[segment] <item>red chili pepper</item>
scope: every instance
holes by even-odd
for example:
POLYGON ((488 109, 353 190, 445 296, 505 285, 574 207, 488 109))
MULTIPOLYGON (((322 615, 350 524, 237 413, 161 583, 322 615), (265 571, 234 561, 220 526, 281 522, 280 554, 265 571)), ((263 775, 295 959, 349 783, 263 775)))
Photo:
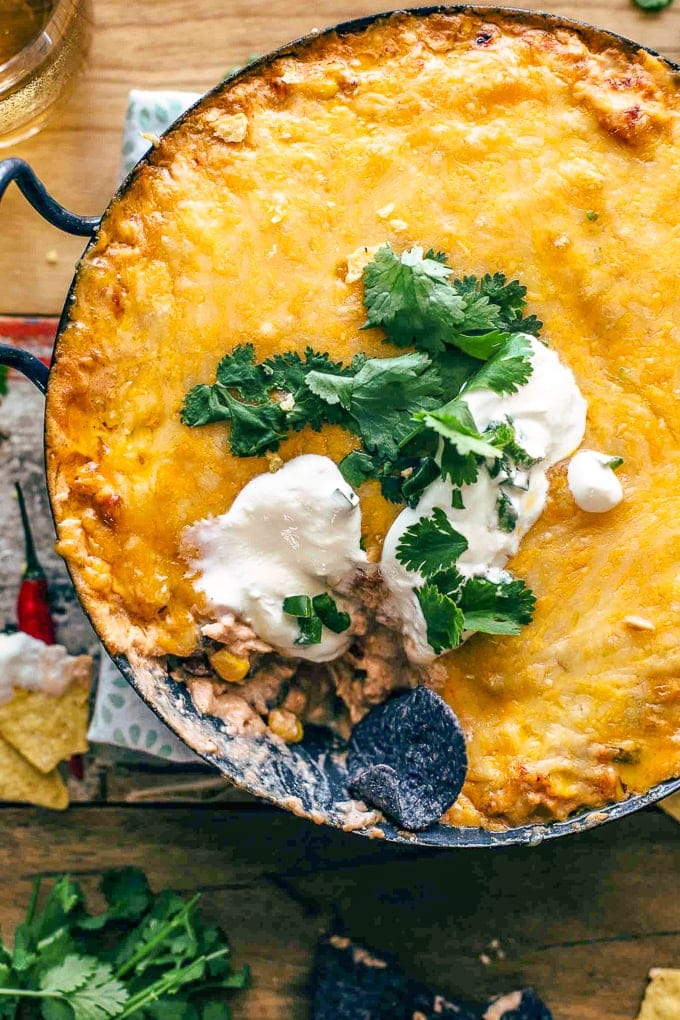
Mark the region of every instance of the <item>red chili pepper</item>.
MULTIPOLYGON (((21 631, 47 644, 56 644, 55 630, 49 606, 47 577, 38 559, 22 492, 20 485, 15 482, 22 523, 25 545, 25 565, 17 601, 17 622, 21 631)), ((69 767, 72 775, 79 780, 84 779, 84 768, 82 755, 73 755, 69 760, 69 767)))
POLYGON ((55 630, 49 607, 47 578, 37 556, 23 496, 20 486, 17 482, 16 487, 24 535, 26 561, 17 602, 17 618, 19 629, 23 632, 48 644, 54 644, 56 640, 55 630))

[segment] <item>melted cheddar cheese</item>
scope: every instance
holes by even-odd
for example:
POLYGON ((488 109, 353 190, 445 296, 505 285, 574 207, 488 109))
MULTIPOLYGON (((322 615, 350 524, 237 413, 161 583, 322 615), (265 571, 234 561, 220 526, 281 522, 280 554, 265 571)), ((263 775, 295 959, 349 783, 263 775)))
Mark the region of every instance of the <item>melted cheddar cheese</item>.
MULTIPOLYGON (((510 566, 537 594, 536 619, 516 638, 477 636, 448 656, 446 693, 469 739, 470 772, 464 793, 447 817, 452 824, 498 824, 564 817, 579 807, 600 805, 680 773, 680 344, 680 158, 680 101, 673 73, 658 59, 520 14, 511 17, 435 14, 427 17, 393 16, 351 36, 325 35, 247 74, 207 99, 165 137, 107 212, 97 239, 83 260, 49 385, 47 426, 49 478, 59 538, 81 598, 110 650, 144 656, 189 655, 196 646, 201 607, 178 551, 181 530, 201 517, 224 512, 247 481, 268 468, 267 458, 235 459, 228 454, 226 426, 184 427, 179 416, 185 392, 196 383, 212 381, 220 357, 238 343, 253 342, 259 359, 309 344, 345 361, 360 350, 374 357, 389 355, 379 331, 358 331, 364 317, 356 251, 388 242, 398 251, 415 243, 446 252, 457 275, 501 271, 528 284, 529 310, 545 321, 543 335, 573 372, 589 406, 586 446, 623 457, 624 503, 606 515, 587 515, 570 498, 563 465, 554 471, 548 507, 510 566), (639 616, 654 629, 630 624, 639 616)), ((283 461, 306 451, 341 459, 357 441, 332 427, 293 435, 279 449, 283 461)), ((373 559, 398 508, 385 502, 374 482, 361 489, 364 529, 373 559)))

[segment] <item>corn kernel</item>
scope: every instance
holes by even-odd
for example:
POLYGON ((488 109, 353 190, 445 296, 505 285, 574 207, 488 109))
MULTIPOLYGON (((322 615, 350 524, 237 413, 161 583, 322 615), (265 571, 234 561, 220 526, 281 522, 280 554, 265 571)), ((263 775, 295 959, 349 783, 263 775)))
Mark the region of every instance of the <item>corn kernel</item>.
POLYGON ((304 733, 302 724, 298 718, 291 712, 284 709, 278 709, 274 708, 269 712, 268 723, 270 730, 288 743, 297 743, 301 741, 304 733))
POLYGON ((249 660, 234 655, 225 648, 213 654, 210 658, 210 662, 213 668, 223 680, 230 682, 240 683, 244 680, 248 673, 250 666, 249 660))

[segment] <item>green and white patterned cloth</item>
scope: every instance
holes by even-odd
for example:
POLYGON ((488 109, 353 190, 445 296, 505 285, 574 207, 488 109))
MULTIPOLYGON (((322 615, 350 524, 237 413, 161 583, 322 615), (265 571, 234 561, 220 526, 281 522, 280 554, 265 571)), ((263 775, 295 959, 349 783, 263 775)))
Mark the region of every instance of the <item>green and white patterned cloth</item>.
POLYGON ((143 135, 160 135, 190 106, 200 98, 201 94, 183 91, 162 91, 130 90, 124 125, 120 172, 120 180, 123 180, 151 146, 150 140, 143 135))
MULTIPOLYGON (((100 669, 94 710, 88 733, 89 741, 124 749, 129 753, 144 755, 179 764, 198 763, 202 761, 172 733, 140 699, 102 649, 100 669)), ((144 135, 160 135, 173 121, 199 98, 200 94, 187 92, 131 90, 129 97, 124 126, 120 179, 124 178, 148 150, 151 143, 144 135)))

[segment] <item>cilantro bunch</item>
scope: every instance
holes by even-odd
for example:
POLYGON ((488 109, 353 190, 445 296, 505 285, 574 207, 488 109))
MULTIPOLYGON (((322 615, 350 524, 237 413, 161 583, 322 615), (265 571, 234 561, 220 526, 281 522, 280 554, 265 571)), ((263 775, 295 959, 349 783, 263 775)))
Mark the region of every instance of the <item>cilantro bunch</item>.
POLYGON ((40 911, 38 907, 40 881, 36 879, 26 918, 15 931, 13 953, 0 942, 0 1019, 5 1020, 101 1020, 133 1018, 140 1020, 229 1020, 231 1014, 224 1000, 226 990, 246 987, 248 968, 232 973, 229 946, 221 929, 205 923, 198 912, 198 895, 187 901, 169 890, 153 895, 143 872, 134 868, 105 872, 101 887, 108 906, 103 913, 92 915, 86 911, 81 887, 67 875, 56 879, 40 911))
POLYGON ((536 598, 522 581, 506 575, 496 582, 484 577, 464 577, 454 565, 468 547, 467 539, 454 529, 442 508, 435 507, 430 517, 423 517, 403 533, 397 546, 396 557, 409 571, 418 572, 425 580, 425 584, 415 590, 426 624, 428 641, 436 654, 459 646, 465 631, 501 635, 518 635, 522 625, 531 622, 536 598))
POLYGON ((497 456, 477 433, 462 396, 475 389, 490 388, 499 393, 513 393, 526 382, 532 370, 529 333, 535 335, 542 325, 534 316, 524 317, 526 288, 499 273, 453 279, 444 254, 415 247, 399 256, 385 244, 364 269, 365 328, 382 327, 389 345, 415 347, 413 352, 381 359, 357 355, 348 366, 331 359, 329 355, 307 348, 302 356, 293 351, 257 363, 252 344, 239 345, 219 362, 213 385, 199 384, 187 393, 182 410, 182 422, 193 427, 221 421, 230 422, 229 449, 237 457, 255 456, 277 448, 286 436, 307 426, 317 431, 325 424, 336 424, 360 437, 361 447, 343 460, 339 466, 347 482, 355 487, 372 477, 378 480, 386 499, 415 506, 426 487, 443 474, 460 486, 475 480, 479 463, 497 456), (442 438, 445 442, 441 464, 435 456, 442 438))
MULTIPOLYGON (((533 315, 525 316, 526 287, 500 273, 454 278, 445 254, 414 247, 397 256, 388 243, 379 249, 363 270, 363 302, 368 315, 362 329, 382 328, 386 344, 412 350, 382 359, 358 355, 347 366, 307 347, 303 357, 292 351, 256 364, 253 345, 238 346, 219 363, 214 384, 196 386, 186 395, 181 418, 190 427, 229 420, 231 453, 248 457, 276 448, 291 431, 334 423, 358 436, 361 445, 338 464, 345 479, 354 489, 370 479, 378 479, 385 499, 415 507, 426 488, 440 477, 452 483, 452 508, 464 509, 462 487, 476 482, 481 468, 500 481, 496 509, 500 530, 514 531, 518 513, 503 486, 526 487, 533 460, 518 442, 511 419, 493 423, 480 434, 465 398, 480 388, 510 395, 527 383, 532 371, 532 341, 543 324, 533 315)), ((464 631, 517 635, 522 624, 530 622, 535 599, 522 581, 463 577, 454 564, 467 547, 466 539, 454 530, 441 508, 406 531, 397 549, 397 558, 426 581, 416 592, 427 624, 429 642, 437 654, 460 643, 464 631)), ((301 645, 320 641, 323 624, 334 629, 306 596, 296 596, 283 608, 298 618, 301 645)))

